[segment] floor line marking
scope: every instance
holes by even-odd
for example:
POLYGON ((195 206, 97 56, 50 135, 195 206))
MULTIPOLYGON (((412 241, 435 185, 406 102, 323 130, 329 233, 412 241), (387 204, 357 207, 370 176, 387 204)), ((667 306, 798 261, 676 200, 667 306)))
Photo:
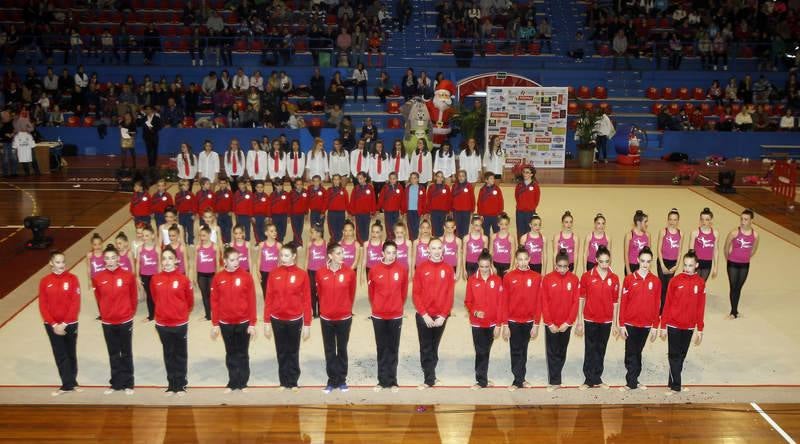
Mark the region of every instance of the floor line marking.
POLYGON ((796 444, 796 441, 789 436, 766 412, 764 412, 758 404, 754 402, 751 402, 750 405, 771 425, 773 429, 783 437, 787 443, 792 444, 796 444))
MULTIPOLYGON (((12 183, 6 182, 1 182, 13 188, 17 191, 19 191, 26 195, 32 202, 32 208, 30 216, 35 216, 38 211, 38 205, 34 195, 31 193, 17 186, 12 183)), ((15 230, 15 231, 1 239, 0 240, 0 245, 14 236, 19 232, 23 230, 24 226, 21 226, 15 230)))

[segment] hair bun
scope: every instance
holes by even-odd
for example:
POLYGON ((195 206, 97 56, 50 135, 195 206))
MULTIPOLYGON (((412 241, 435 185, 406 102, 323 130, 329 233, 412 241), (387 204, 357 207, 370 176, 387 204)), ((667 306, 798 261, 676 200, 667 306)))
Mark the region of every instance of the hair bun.
POLYGON ((678 212, 678 209, 674 207, 671 209, 671 211, 676 212, 678 212))
POLYGON ((490 254, 489 249, 487 248, 483 248, 481 252, 481 254, 490 254))
POLYGON ((687 254, 696 254, 694 249, 689 249, 687 252, 687 254))
POLYGON ((595 217, 604 217, 604 214, 602 212, 598 212, 595 217))
POLYGON ((559 254, 567 254, 567 249, 563 248, 560 248, 559 250, 559 254))
POLYGON ((638 211, 637 209, 635 214, 638 215, 644 214, 643 210, 639 209, 638 211))
POLYGON ((704 207, 702 211, 705 212, 709 212, 710 210, 710 208, 708 207, 704 207))

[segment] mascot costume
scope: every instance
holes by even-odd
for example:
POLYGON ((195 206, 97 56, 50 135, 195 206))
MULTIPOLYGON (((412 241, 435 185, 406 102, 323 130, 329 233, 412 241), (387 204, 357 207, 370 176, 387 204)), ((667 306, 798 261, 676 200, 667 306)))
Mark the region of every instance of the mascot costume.
POLYGON ((430 117, 425 102, 418 98, 412 98, 405 103, 402 108, 402 114, 404 117, 405 123, 404 127, 405 131, 403 145, 407 153, 410 154, 416 149, 418 140, 425 140, 429 150, 432 149, 432 142, 430 137, 431 125, 430 117))

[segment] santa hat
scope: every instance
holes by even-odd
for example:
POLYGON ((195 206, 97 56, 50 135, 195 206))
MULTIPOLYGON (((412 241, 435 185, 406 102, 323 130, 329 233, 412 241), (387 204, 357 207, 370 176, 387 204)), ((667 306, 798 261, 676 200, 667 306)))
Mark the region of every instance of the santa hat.
POLYGON ((445 90, 449 92, 451 96, 455 94, 455 87, 453 83, 449 80, 445 79, 439 82, 436 87, 436 91, 438 91, 445 90))

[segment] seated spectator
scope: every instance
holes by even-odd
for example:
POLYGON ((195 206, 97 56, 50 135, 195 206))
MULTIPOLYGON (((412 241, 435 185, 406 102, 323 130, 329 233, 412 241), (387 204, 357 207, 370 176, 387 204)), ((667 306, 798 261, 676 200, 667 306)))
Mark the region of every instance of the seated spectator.
POLYGON ((353 94, 354 102, 357 102, 358 94, 359 90, 362 90, 363 100, 365 102, 367 102, 367 86, 369 78, 368 73, 364 67, 363 63, 359 63, 352 73, 353 89, 353 94))
POLYGON ((232 89, 235 94, 242 94, 249 89, 250 85, 249 76, 245 75, 244 71, 241 67, 237 69, 237 72, 232 81, 232 89))
POLYGON ((718 130, 723 131, 733 131, 735 128, 735 117, 733 114, 732 108, 730 105, 726 105, 724 109, 723 114, 720 116, 719 123, 717 126, 718 130))
POLYGON ((670 34, 669 44, 670 58, 669 69, 675 70, 679 70, 682 62, 682 55, 683 47, 681 42, 677 35, 678 34, 674 32, 670 34))
POLYGON ((212 101, 215 115, 227 115, 231 108, 234 102, 234 97, 230 90, 226 89, 219 89, 214 93, 212 101))
POLYGON ((752 114, 753 128, 756 131, 771 131, 773 128, 768 115, 764 112, 763 107, 760 103, 759 105, 756 105, 755 110, 752 114))
POLYGON ((753 129, 753 122, 751 105, 746 105, 748 106, 743 106, 741 110, 736 115, 734 121, 736 128, 740 131, 749 131, 753 129))
POLYGON ((757 104, 763 104, 768 103, 773 89, 771 82, 762 74, 753 86, 753 102, 757 104))
POLYGON ((780 118, 779 129, 782 131, 795 131, 797 128, 796 119, 791 109, 787 108, 784 115, 780 118))
POLYGON ((752 78, 750 74, 746 74, 743 80, 739 84, 738 88, 737 97, 745 104, 753 104, 753 83, 752 78))
POLYGON ((306 127, 304 119, 296 114, 296 111, 293 109, 289 111, 290 115, 286 126, 291 129, 300 129, 306 127))
POLYGON ((728 83, 725 88, 725 94, 724 99, 728 104, 732 104, 738 100, 738 88, 737 83, 735 77, 731 77, 728 83))
POLYGON ((583 32, 577 31, 573 42, 571 42, 571 48, 567 55, 572 58, 574 58, 576 62, 582 62, 584 57, 585 49, 585 43, 583 39, 583 32))
POLYGON ((200 103, 200 94, 199 87, 193 82, 191 82, 183 97, 183 101, 185 109, 185 115, 194 118, 200 103))
POLYGON ((727 71, 728 68, 727 41, 721 32, 716 34, 716 35, 712 41, 712 46, 714 58, 713 66, 713 70, 717 70, 721 62, 723 70, 727 71))
POLYGON ((324 76, 322 76, 320 72, 319 67, 315 67, 314 72, 309 81, 310 95, 316 100, 320 101, 324 100, 325 94, 325 81, 324 76))
POLYGON ((378 31, 373 31, 371 35, 367 41, 367 66, 373 66, 381 67, 383 63, 383 56, 382 47, 383 41, 378 31), (373 65, 373 54, 375 54, 375 64, 373 65))
POLYGON ((237 128, 242 127, 242 123, 240 106, 239 102, 234 102, 232 105, 230 110, 227 115, 228 125, 231 128, 237 128))
POLYGON ((327 110, 327 117, 326 126, 332 128, 336 128, 338 129, 341 123, 344 116, 343 112, 341 108, 338 104, 335 104, 327 110))
POLYGON ((362 128, 360 137, 368 141, 368 142, 376 139, 378 134, 377 128, 374 124, 372 118, 367 117, 364 124, 362 128))
POLYGON ((688 115, 685 109, 681 109, 678 115, 675 119, 679 127, 679 130, 684 131, 688 131, 692 130, 692 126, 688 115))
POLYGON ((676 131, 681 129, 680 126, 666 108, 667 107, 662 107, 657 117, 657 128, 662 131, 665 130, 676 131))
POLYGON ((356 132, 354 127, 352 123, 352 118, 349 116, 345 116, 342 120, 339 129, 339 138, 341 139, 343 147, 349 152, 353 150, 356 144, 356 140, 355 136, 356 132))
POLYGON ((65 120, 64 118, 64 114, 61 110, 58 104, 55 104, 52 108, 47 114, 47 126, 53 126, 58 127, 63 125, 65 120))
POLYGON ((216 92, 217 88, 218 79, 216 73, 212 70, 209 74, 204 77, 201 86, 201 90, 204 95, 208 96, 212 96, 216 92))
POLYGON ((175 98, 169 97, 167 100, 167 106, 162 110, 160 114, 162 121, 164 127, 179 127, 182 123, 185 114, 182 108, 177 105, 175 98))
POLYGON ((407 70, 406 75, 402 78, 401 83, 401 93, 406 101, 410 100, 410 99, 418 94, 418 82, 417 78, 414 74, 413 68, 409 67, 407 70))
POLYGON ((346 27, 342 26, 340 32, 336 39, 337 66, 342 66, 341 61, 344 61, 344 66, 347 67, 351 66, 351 58, 352 38, 346 27))
POLYGON ((279 77, 279 85, 280 89, 279 90, 282 97, 286 97, 292 93, 294 89, 292 79, 285 71, 281 71, 279 77))
POLYGON ((386 97, 392 93, 393 86, 391 84, 389 76, 386 71, 381 71, 380 75, 377 81, 377 86, 375 92, 376 95, 380 97, 380 103, 386 103, 386 97))
POLYGON ((714 101, 716 105, 721 105, 723 101, 723 92, 721 88, 718 80, 713 80, 711 85, 707 93, 707 98, 714 101))
POLYGON ((258 91, 264 91, 264 79, 261 74, 262 73, 257 69, 249 79, 249 86, 256 89, 258 91))
POLYGON ((246 128, 253 128, 257 126, 259 121, 259 116, 258 112, 254 107, 252 103, 247 103, 245 110, 240 113, 241 127, 246 128))
POLYGON ((628 41, 623 29, 619 29, 614 37, 612 44, 613 51, 612 68, 614 70, 616 70, 617 58, 621 57, 625 59, 626 69, 630 70, 631 66, 628 53, 628 41))
POLYGON ((699 108, 695 108, 689 118, 691 125, 692 130, 700 131, 705 130, 707 126, 705 119, 702 112, 699 108))

